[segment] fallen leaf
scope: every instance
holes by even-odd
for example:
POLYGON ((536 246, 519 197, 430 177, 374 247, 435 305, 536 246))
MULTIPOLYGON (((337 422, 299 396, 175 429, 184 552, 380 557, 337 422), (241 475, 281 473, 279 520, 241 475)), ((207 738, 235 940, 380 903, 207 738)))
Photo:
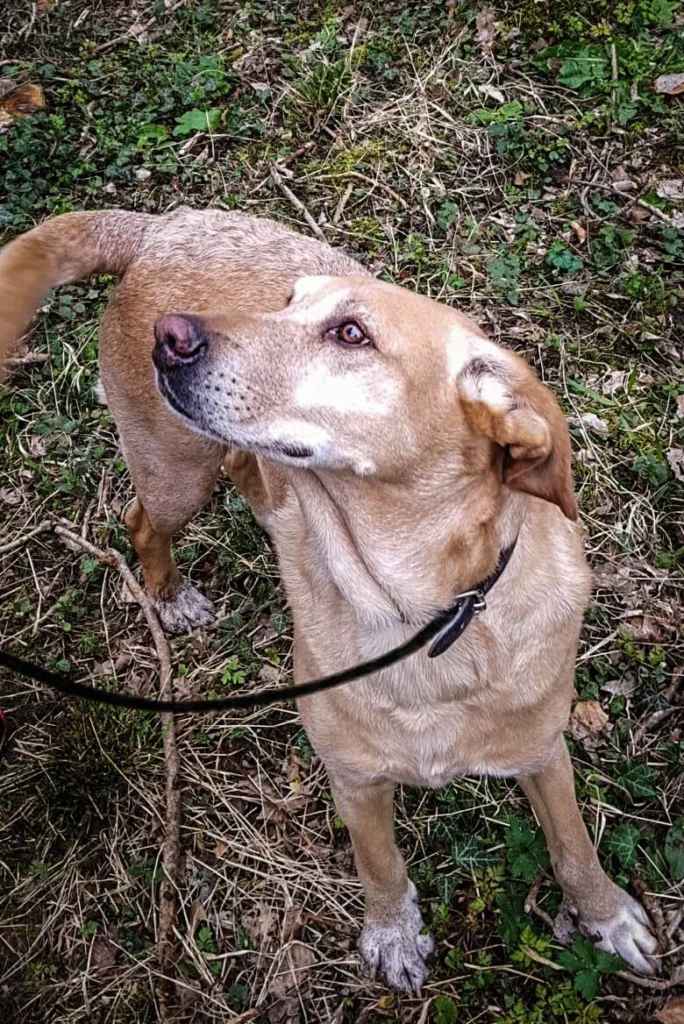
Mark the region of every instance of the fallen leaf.
POLYGON ((577 221, 571 221, 571 226, 577 238, 580 245, 584 244, 586 240, 586 231, 582 225, 577 221))
POLYGON ((520 170, 517 170, 514 179, 514 184, 517 186, 523 186, 525 182, 530 176, 529 174, 524 172, 520 170))
POLYGON ((684 200, 684 179, 667 179, 660 182, 656 187, 656 192, 658 196, 664 199, 672 201, 684 200))
POLYGON ((480 47, 483 53, 491 53, 493 41, 497 33, 495 18, 495 9, 491 6, 485 6, 478 14, 476 18, 476 29, 475 40, 480 47))
POLYGON ((11 506, 15 506, 21 504, 21 496, 19 492, 10 487, 2 487, 0 490, 0 500, 6 504, 11 506))
POLYGON ((116 964, 116 950, 105 936, 100 935, 96 935, 93 941, 90 961, 93 968, 106 972, 111 972, 116 964))
POLYGON ((12 90, 2 101, 1 108, 13 118, 23 118, 31 116, 45 108, 45 100, 43 90, 38 84, 26 83, 12 90))
POLYGON ((684 1024, 684 996, 672 997, 667 1003, 664 1008, 654 1015, 654 1020, 659 1022, 659 1024, 684 1024))
POLYGON ((490 84, 486 83, 477 86, 478 91, 490 98, 501 104, 505 103, 505 98, 502 92, 490 84))
POLYGON ((579 417, 567 417, 568 426, 576 428, 581 427, 599 436, 604 437, 608 435, 609 429, 606 422, 593 413, 590 412, 581 414, 579 417))
POLYGON ((676 479, 680 481, 684 481, 684 448, 671 448, 665 451, 667 459, 676 479))
POLYGON ((657 622, 648 614, 643 616, 638 616, 627 621, 626 626, 636 639, 645 642, 659 642, 662 638, 662 632, 657 622))
POLYGON ((219 859, 223 857, 229 848, 229 843, 224 840, 219 840, 216 845, 213 852, 215 857, 219 859))
POLYGON ((608 681, 601 686, 601 691, 606 692, 614 696, 628 696, 636 689, 637 685, 636 677, 630 672, 625 672, 621 677, 608 681))
POLYGON ((679 395, 678 395, 676 404, 677 406, 677 418, 684 418, 684 393, 679 395))
POLYGON ((654 88, 657 93, 669 95, 677 95, 684 92, 684 73, 675 73, 677 74, 662 75, 657 78, 654 84, 654 88))
POLYGON ((256 950, 264 952, 277 941, 278 919, 273 907, 265 901, 259 900, 251 912, 243 915, 242 920, 242 925, 249 936, 252 945, 256 950))
POLYGON ((601 389, 603 394, 611 396, 616 392, 624 387, 628 376, 627 371, 616 370, 610 372, 603 383, 601 389))
POLYGON ((609 716, 603 709, 598 701, 581 701, 575 705, 570 717, 569 728, 572 739, 576 741, 581 741, 587 738, 601 733, 609 723, 609 716))
POLYGON ((274 972, 274 979, 269 987, 269 994, 278 999, 285 997, 293 992, 301 989, 308 979, 308 972, 316 961, 315 953, 308 945, 295 940, 280 953, 278 966, 274 972))

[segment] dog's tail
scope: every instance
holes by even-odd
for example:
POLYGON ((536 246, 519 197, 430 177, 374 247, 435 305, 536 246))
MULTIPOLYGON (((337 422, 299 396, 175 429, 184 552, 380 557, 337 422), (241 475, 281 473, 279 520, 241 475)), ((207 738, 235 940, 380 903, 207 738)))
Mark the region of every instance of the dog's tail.
POLYGON ((0 381, 5 371, 7 359, 12 347, 27 329, 36 310, 47 292, 56 286, 77 281, 98 272, 121 275, 133 258, 145 231, 155 218, 149 215, 111 210, 105 211, 70 213, 48 220, 36 228, 16 238, 0 251, 0 381))

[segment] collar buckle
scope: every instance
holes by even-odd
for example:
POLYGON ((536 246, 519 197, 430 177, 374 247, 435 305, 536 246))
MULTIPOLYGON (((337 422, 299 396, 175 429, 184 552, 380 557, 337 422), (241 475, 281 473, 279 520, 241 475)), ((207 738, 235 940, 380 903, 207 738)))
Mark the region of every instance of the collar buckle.
POLYGON ((517 542, 517 538, 508 548, 500 554, 498 565, 491 575, 470 590, 459 593, 450 609, 442 613, 441 620, 444 624, 427 652, 428 658, 434 658, 445 652, 463 632, 474 618, 487 609, 486 595, 498 580, 509 562, 517 542))

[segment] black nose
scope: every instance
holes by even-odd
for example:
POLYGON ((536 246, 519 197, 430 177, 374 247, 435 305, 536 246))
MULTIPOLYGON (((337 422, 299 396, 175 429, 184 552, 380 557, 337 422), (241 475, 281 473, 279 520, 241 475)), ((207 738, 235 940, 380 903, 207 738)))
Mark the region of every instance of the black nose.
POLYGON ((154 325, 155 345, 153 352, 153 361, 160 370, 171 369, 197 362, 206 352, 209 340, 207 330, 199 317, 185 314, 169 314, 159 318, 154 325))

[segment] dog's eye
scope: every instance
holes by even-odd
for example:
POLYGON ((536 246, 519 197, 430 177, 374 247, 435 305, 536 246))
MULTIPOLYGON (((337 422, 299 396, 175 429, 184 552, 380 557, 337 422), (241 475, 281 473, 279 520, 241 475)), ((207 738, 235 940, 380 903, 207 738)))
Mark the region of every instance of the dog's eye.
POLYGON ((328 336, 340 344, 349 347, 360 347, 372 344, 370 339, 359 325, 353 321, 349 321, 343 323, 327 332, 328 336))

